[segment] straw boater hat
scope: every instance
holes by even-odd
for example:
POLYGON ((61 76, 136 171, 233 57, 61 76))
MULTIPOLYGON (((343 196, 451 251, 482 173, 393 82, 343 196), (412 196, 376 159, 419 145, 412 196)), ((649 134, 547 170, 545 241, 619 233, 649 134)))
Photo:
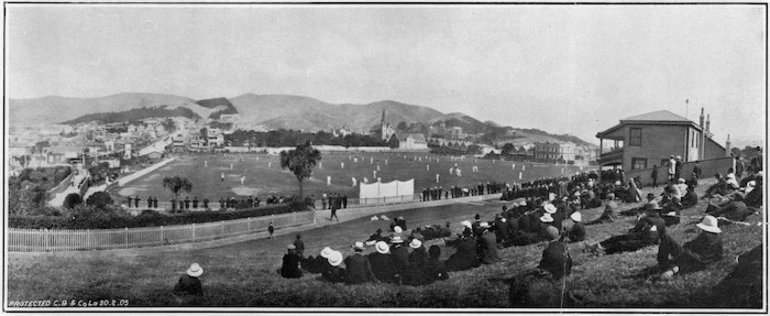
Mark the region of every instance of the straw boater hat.
POLYGON ((722 232, 720 228, 718 228, 718 222, 716 218, 712 216, 708 215, 703 218, 703 219, 700 224, 696 224, 697 227, 705 231, 713 233, 717 233, 717 234, 722 232))
POLYGON ((547 213, 540 217, 540 221, 545 223, 549 223, 554 221, 554 220, 549 213, 547 213))
POLYGON ((402 243, 404 242, 402 238, 401 237, 396 235, 397 236, 393 236, 390 238, 390 242, 395 244, 398 243, 402 243))
POLYGON ((403 231, 401 227, 399 226, 395 226, 394 228, 394 232, 397 233, 402 233, 403 231))
POLYGON ((328 262, 333 266, 338 266, 341 264, 343 260, 343 256, 341 252, 337 251, 333 251, 330 255, 328 259, 328 262))
POLYGON ((362 250, 364 249, 364 245, 363 242, 358 241, 354 243, 352 247, 357 250, 362 250))
POLYGON ((422 242, 418 239, 414 238, 416 239, 412 239, 411 244, 410 242, 409 247, 414 248, 412 249, 417 249, 421 247, 422 246, 422 242))
POLYGON ((197 277, 201 275, 202 275, 203 271, 202 267, 197 263, 192 263, 191 265, 186 272, 187 274, 188 275, 192 277, 197 277))
POLYGON ((287 249, 291 250, 295 250, 296 248, 297 247, 293 244, 289 244, 287 247, 287 249))
POLYGON ((467 221, 463 221, 459 224, 461 224, 461 226, 469 228, 472 228, 472 226, 471 222, 466 220, 467 221))
POLYGON ((549 240, 555 240, 559 238, 560 236, 558 229, 553 226, 549 226, 546 230, 546 232, 549 238, 549 240))
POLYGON ((678 181, 679 184, 683 184, 687 182, 686 181, 684 178, 679 178, 678 181))
POLYGON ((320 253, 320 256, 328 259, 331 254, 334 251, 329 247, 324 247, 320 253))
POLYGON ((556 207, 552 204, 546 204, 544 207, 545 212, 549 214, 553 214, 557 211, 556 207))
POLYGON ((388 254, 389 252, 389 247, 386 242, 382 241, 380 241, 375 244, 375 248, 378 253, 384 254, 388 254))
POLYGON ((488 222, 484 221, 482 222, 480 222, 479 227, 482 228, 488 228, 490 227, 488 222))
POLYGON ((581 222, 582 220, 582 216, 580 212, 575 212, 570 215, 570 219, 571 219, 575 222, 581 222))

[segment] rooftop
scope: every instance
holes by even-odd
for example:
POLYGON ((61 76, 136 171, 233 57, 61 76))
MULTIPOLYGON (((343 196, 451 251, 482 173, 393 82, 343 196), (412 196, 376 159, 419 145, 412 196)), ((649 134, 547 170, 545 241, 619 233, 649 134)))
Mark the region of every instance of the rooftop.
POLYGON ((690 122, 690 120, 675 114, 667 110, 658 111, 642 114, 626 118, 620 121, 658 121, 681 122, 690 122))

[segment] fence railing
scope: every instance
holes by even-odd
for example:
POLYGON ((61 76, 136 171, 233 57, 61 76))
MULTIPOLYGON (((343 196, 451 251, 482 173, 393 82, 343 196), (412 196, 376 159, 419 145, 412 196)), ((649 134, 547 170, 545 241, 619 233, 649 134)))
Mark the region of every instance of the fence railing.
POLYGON ((27 251, 31 252, 112 249, 146 247, 180 243, 204 241, 236 236, 265 231, 271 221, 276 229, 314 223, 315 212, 310 211, 283 214, 263 217, 176 226, 114 229, 74 230, 45 230, 8 228, 8 246, 10 251, 27 251))

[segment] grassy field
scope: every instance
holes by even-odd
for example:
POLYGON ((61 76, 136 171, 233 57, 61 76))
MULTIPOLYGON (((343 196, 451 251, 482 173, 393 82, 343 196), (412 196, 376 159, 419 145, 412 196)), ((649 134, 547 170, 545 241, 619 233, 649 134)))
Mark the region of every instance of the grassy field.
MULTIPOLYGON (((451 161, 449 157, 426 154, 371 153, 352 155, 345 153, 323 153, 321 165, 314 169, 312 178, 305 186, 305 194, 313 194, 317 199, 324 193, 337 193, 346 194, 352 198, 358 197, 358 187, 352 187, 352 176, 361 182, 365 176, 373 183, 373 175, 379 161, 380 171, 376 174, 384 182, 415 179, 415 192, 426 187, 436 185, 435 176, 439 174, 439 185, 447 188, 453 185, 467 186, 490 181, 516 183, 520 171, 524 180, 561 175, 563 170, 564 174, 573 174, 581 169, 574 166, 560 166, 526 163, 515 163, 515 171, 512 162, 467 158, 463 160, 451 161), (449 169, 456 164, 462 171, 463 177, 450 176, 449 169), (331 186, 326 185, 327 175, 332 177, 331 186), (479 167, 479 172, 471 172, 474 165, 479 167), (352 158, 358 158, 357 164, 352 158), (428 171, 426 165, 431 165, 428 171), (343 169, 340 163, 344 163, 343 169)), ((189 178, 193 184, 193 189, 189 196, 207 197, 211 200, 217 201, 221 197, 254 195, 263 198, 268 195, 287 196, 298 193, 296 177, 287 170, 280 169, 279 156, 248 154, 230 156, 202 154, 203 155, 184 156, 152 173, 118 189, 116 193, 122 196, 137 195, 144 197, 151 195, 156 196, 163 202, 171 199, 171 193, 162 186, 162 179, 166 176, 181 175, 189 178), (244 177, 244 184, 239 180, 244 177), (226 179, 221 180, 222 173, 226 179)))
MULTIPOLYGON (((500 251, 504 262, 467 271, 452 273, 448 280, 421 287, 374 284, 350 286, 324 283, 318 275, 306 275, 298 280, 283 279, 274 272, 280 265, 285 245, 294 240, 292 234, 272 240, 261 239, 208 249, 186 250, 136 250, 132 251, 49 253, 38 254, 10 253, 8 259, 8 300, 65 299, 129 299, 131 306, 173 306, 170 290, 191 262, 199 262, 205 270, 202 279, 206 296, 205 306, 231 307, 242 306, 314 307, 323 306, 346 307, 507 307, 508 279, 519 272, 534 267, 540 259, 544 244, 508 248, 500 251)), ((741 284, 719 288, 715 286, 733 269, 735 256, 761 243, 763 226, 733 225, 722 226, 726 258, 703 271, 677 276, 670 283, 651 282, 647 279, 654 271, 657 246, 649 247, 635 252, 598 256, 583 252, 583 243, 569 245, 575 265, 567 284, 574 298, 565 303, 565 307, 672 307, 739 307, 745 304, 740 298, 745 289, 741 284)), ((386 228, 389 223, 365 218, 303 232, 308 254, 316 254, 323 246, 330 246, 346 255, 351 253, 350 245, 357 240, 364 240, 377 228, 386 228)), ((456 231, 460 220, 470 219, 477 212, 488 220, 504 203, 495 201, 393 212, 389 217, 404 216, 410 227, 451 221, 456 231)), ((612 235, 625 233, 633 225, 631 217, 613 223, 589 226, 588 237, 591 241, 600 241, 612 235)), ((686 218, 677 226, 669 228, 672 235, 680 241, 690 240, 697 235, 696 218, 686 218)), ((682 213, 686 216, 701 216, 706 204, 702 203, 682 213)), ((583 210, 584 219, 590 220, 599 216, 602 209, 583 210)), ((444 260, 453 252, 453 248, 441 247, 444 260)), ((753 215, 748 221, 755 223, 762 219, 753 215)), ((626 209, 636 205, 621 205, 626 209)))

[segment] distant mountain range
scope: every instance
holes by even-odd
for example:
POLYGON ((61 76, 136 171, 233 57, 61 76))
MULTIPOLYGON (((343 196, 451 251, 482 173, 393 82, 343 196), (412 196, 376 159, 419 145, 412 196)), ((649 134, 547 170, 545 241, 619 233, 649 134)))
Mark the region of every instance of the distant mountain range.
POLYGON ((345 128, 354 132, 367 133, 374 128, 378 128, 384 111, 386 121, 395 127, 402 121, 413 130, 429 134, 430 127, 462 127, 464 133, 484 136, 486 143, 503 139, 513 133, 520 143, 527 135, 537 136, 535 141, 571 141, 582 146, 595 146, 574 136, 566 135, 554 135, 540 130, 524 130, 501 126, 491 121, 482 122, 459 112, 445 114, 428 107, 413 105, 387 100, 364 104, 331 104, 310 97, 287 95, 259 95, 250 93, 231 98, 217 98, 198 100, 180 96, 142 93, 123 93, 99 98, 70 98, 53 96, 30 99, 9 99, 9 110, 11 126, 28 126, 40 124, 74 124, 92 121, 106 123, 135 120, 152 117, 163 117, 182 116, 195 119, 205 118, 218 119, 223 114, 240 114, 239 128, 248 129, 297 129, 312 131, 345 128))

